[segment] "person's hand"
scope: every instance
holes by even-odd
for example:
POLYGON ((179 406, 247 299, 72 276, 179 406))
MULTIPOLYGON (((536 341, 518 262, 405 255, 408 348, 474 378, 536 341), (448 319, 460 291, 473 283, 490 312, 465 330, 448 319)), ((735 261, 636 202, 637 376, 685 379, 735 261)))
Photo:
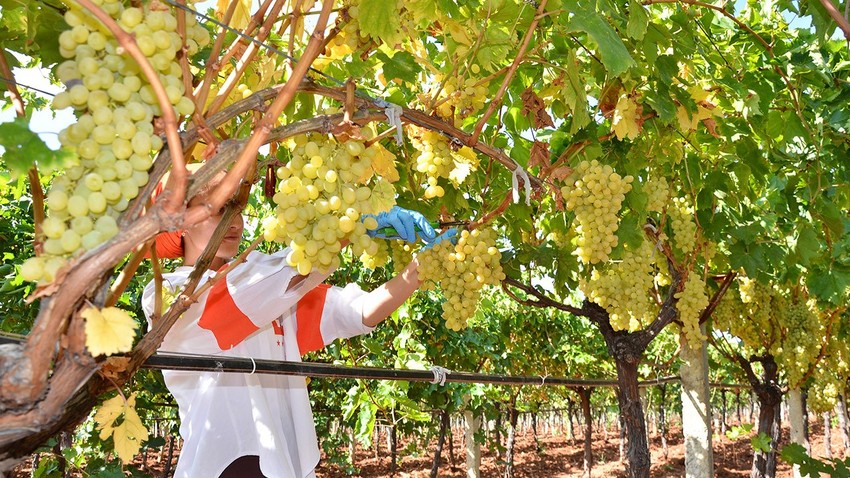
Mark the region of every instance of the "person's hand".
POLYGON ((377 223, 377 227, 372 230, 368 230, 367 233, 370 237, 374 237, 388 239, 400 239, 412 243, 417 242, 417 236, 427 243, 432 243, 435 239, 437 235, 430 223, 421 213, 394 206, 390 211, 381 213, 376 216, 368 215, 364 217, 373 217, 377 223))
POLYGON ((457 244, 458 238, 457 236, 458 232, 458 228, 450 228, 438 236, 431 242, 422 248, 423 251, 431 249, 432 247, 445 241, 449 241, 453 244, 457 244))

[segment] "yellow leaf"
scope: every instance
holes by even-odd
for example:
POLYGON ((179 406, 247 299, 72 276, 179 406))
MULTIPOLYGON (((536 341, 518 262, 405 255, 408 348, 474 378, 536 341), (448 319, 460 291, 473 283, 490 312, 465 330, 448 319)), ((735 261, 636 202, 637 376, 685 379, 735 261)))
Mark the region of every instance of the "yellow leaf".
POLYGON ((94 417, 102 440, 106 440, 110 435, 113 437, 115 452, 125 462, 131 461, 141 447, 142 442, 147 439, 148 433, 135 409, 135 393, 125 401, 123 397, 119 395, 104 402, 94 417), (122 424, 115 426, 115 421, 123 416, 122 424))
POLYGON ((457 150, 452 152, 451 156, 454 160, 454 168, 449 173, 448 178, 456 184, 461 184, 471 172, 477 169, 478 165, 478 158, 474 150, 466 146, 464 146, 457 150))
POLYGON ((124 420, 119 426, 115 427, 113 435, 114 447, 116 454, 125 462, 132 461, 133 458, 139 451, 143 442, 148 438, 148 432, 134 408, 127 408, 124 415, 124 420))
MULTIPOLYGON (((237 0, 238 2, 229 25, 231 27, 238 30, 243 30, 248 25, 250 18, 250 14, 251 0, 237 0)), ((220 19, 222 19, 224 14, 227 10, 232 1, 233 0, 218 0, 217 3, 216 11, 220 19)))
POLYGON ((375 154, 372 160, 372 167, 376 173, 386 179, 390 182, 393 183, 399 180, 399 174, 394 164, 396 156, 379 143, 376 143, 371 147, 375 149, 375 154))
POLYGON ((614 133, 619 140, 626 138, 635 139, 638 135, 640 131, 640 127, 637 121, 638 117, 636 102, 624 94, 620 97, 614 110, 612 122, 612 128, 614 133))
POLYGON ((684 106, 679 105, 677 109, 677 117, 680 127, 684 131, 691 131, 696 129, 699 119, 697 115, 691 115, 684 106))
POLYGON ((454 41, 464 45, 471 46, 472 42, 465 27, 458 22, 444 17, 441 22, 445 33, 454 41))
POLYGON ((92 356, 105 355, 111 355, 116 353, 127 352, 131 350, 135 336, 136 322, 126 311, 115 307, 108 307, 100 310, 90 307, 80 313, 85 320, 86 345, 92 356))

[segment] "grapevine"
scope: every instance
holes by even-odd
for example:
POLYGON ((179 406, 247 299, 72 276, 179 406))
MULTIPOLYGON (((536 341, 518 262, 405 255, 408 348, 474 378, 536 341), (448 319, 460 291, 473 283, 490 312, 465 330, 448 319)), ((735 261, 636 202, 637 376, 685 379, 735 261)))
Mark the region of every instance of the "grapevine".
MULTIPOLYGON (((48 214, 43 223, 44 255, 26 260, 20 273, 26 281, 52 282, 58 270, 75 254, 93 249, 118 233, 117 219, 148 180, 148 170, 164 141, 154 132, 153 120, 162 113, 153 89, 137 64, 127 55, 114 37, 89 13, 77 7, 72 7, 63 15, 69 28, 59 35, 59 52, 66 60, 57 67, 56 76, 68 88, 53 99, 54 109, 74 108, 78 120, 59 133, 60 144, 76 153, 75 163, 68 166, 65 175, 54 180, 47 195, 48 214)), ((123 29, 133 35, 139 48, 157 71, 170 101, 178 116, 192 114, 195 104, 186 96, 181 68, 174 59, 183 47, 183 40, 177 32, 177 19, 168 8, 155 1, 142 7, 126 7, 116 0, 105 0, 101 6, 123 29)), ((192 55, 209 42, 209 33, 191 16, 186 17, 186 45, 188 54, 192 55)))
POLYGON ((465 327, 469 318, 475 313, 480 298, 481 290, 485 285, 498 285, 505 276, 501 267, 501 254, 496 245, 496 232, 491 229, 476 229, 472 231, 462 230, 456 245, 446 240, 418 254, 418 274, 425 290, 434 289, 438 284, 446 299, 443 305, 443 317, 448 328, 458 331, 465 327))
POLYGON ((373 217, 362 218, 366 214, 376 214, 387 211, 395 204, 395 189, 387 180, 376 176, 372 167, 372 159, 377 150, 375 145, 366 148, 362 142, 353 140, 337 143, 323 135, 300 135, 290 142, 291 160, 276 171, 281 184, 273 199, 276 204, 275 216, 266 218, 263 223, 265 240, 287 243, 290 249, 287 258, 289 264, 305 275, 315 268, 324 273, 339 265, 338 253, 342 247, 342 241, 350 240, 355 255, 367 254, 373 256, 379 253, 380 244, 367 235, 367 230, 378 226, 373 217))
POLYGON ((619 224, 618 214, 626 193, 631 190, 632 176, 622 177, 614 171, 612 167, 595 161, 582 161, 567 179, 567 185, 561 189, 566 201, 566 207, 575 213, 578 224, 575 229, 578 235, 576 253, 581 261, 588 265, 607 261, 610 253, 618 245, 617 231, 619 224))

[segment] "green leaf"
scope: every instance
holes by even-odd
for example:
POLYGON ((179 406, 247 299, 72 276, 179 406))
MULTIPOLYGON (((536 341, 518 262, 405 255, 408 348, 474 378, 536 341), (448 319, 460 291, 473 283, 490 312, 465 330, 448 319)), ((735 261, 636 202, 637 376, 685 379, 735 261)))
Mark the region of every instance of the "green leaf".
POLYGON ((783 460, 790 464, 802 464, 808 457, 805 449, 802 445, 795 443, 791 443, 782 448, 781 455, 783 460))
POLYGON ((361 33, 365 34, 374 38, 379 38, 385 43, 391 46, 395 44, 400 38, 400 13, 397 2, 388 2, 384 0, 361 0, 359 10, 359 24, 361 33))
POLYGON ((830 200, 820 196, 817 201, 816 206, 812 211, 812 214, 824 223, 832 233, 838 236, 842 235, 844 232, 843 216, 841 210, 830 200))
POLYGON ((764 433, 760 433, 751 439, 751 444, 754 450, 759 451, 766 453, 770 452, 771 442, 771 437, 764 433))
POLYGON ((612 77, 619 76, 636 64, 623 42, 616 32, 604 18, 598 13, 585 8, 576 10, 567 27, 572 31, 582 31, 588 34, 598 46, 602 62, 612 77))
POLYGON ((620 222, 617 232, 619 243, 627 246, 632 249, 639 247, 644 237, 639 223, 640 217, 635 214, 626 214, 620 222))
POLYGON ((640 2, 635 0, 631 0, 629 6, 629 16, 626 31, 628 36, 636 40, 641 40, 645 35, 648 25, 648 16, 646 11, 640 2))
POLYGON ((0 145, 6 150, 2 157, 2 164, 11 171, 13 179, 25 175, 30 168, 37 164, 45 170, 52 170, 61 166, 73 155, 65 150, 54 151, 48 148, 38 135, 30 130, 26 119, 18 118, 11 122, 0 124, 0 145))
POLYGON ((810 225, 806 224, 801 228, 796 245, 796 252, 800 258, 800 263, 805 266, 809 264, 813 258, 817 256, 821 247, 817 233, 810 225))
POLYGON ((383 63, 383 72, 387 81, 398 79, 410 83, 415 83, 420 69, 419 64, 413 55, 404 51, 396 51, 391 58, 381 51, 374 56, 383 63))

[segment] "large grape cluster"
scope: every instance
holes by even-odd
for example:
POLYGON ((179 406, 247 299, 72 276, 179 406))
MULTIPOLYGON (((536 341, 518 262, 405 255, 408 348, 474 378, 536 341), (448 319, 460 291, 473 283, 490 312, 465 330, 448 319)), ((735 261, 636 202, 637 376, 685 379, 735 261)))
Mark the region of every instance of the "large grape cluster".
POLYGON ((415 169, 427 177, 427 185, 423 195, 427 199, 443 196, 445 192, 443 187, 438 184, 439 179, 446 178, 457 184, 462 183, 470 172, 478 168, 478 159, 475 151, 466 146, 452 147, 447 138, 438 132, 422 129, 415 129, 411 138, 412 145, 419 151, 416 161, 415 169))
POLYGON ((679 318, 682 324, 682 332, 690 347, 694 349, 700 349, 703 342, 708 338, 701 332, 699 322, 702 312, 709 304, 709 299, 705 291, 705 284, 701 277, 695 273, 691 273, 686 280, 682 291, 676 293, 674 298, 678 299, 676 306, 679 313, 679 318))
POLYGON ((671 226, 673 230, 673 236, 674 242, 681 251, 687 254, 693 251, 696 245, 696 236, 697 228, 694 219, 694 211, 685 198, 674 198, 670 208, 668 208, 668 213, 671 219, 671 226))
POLYGON ((618 240, 616 233, 619 225, 619 212, 626 194, 631 190, 632 176, 621 177, 610 165, 604 165, 595 160, 581 162, 567 179, 567 184, 562 189, 562 193, 566 199, 566 207, 575 213, 578 224, 575 229, 578 235, 576 253, 581 261, 588 265, 607 261, 610 253, 617 246, 618 240))
POLYGON ((496 245, 496 232, 492 229, 477 229, 470 231, 465 230, 460 233, 456 246, 449 241, 444 241, 418 254, 418 274, 425 290, 434 289, 438 284, 446 299, 443 305, 443 317, 448 328, 457 331, 465 327, 468 320, 476 312, 482 288, 486 285, 498 285, 505 276, 501 267, 501 254, 496 245))
POLYGON ((367 235, 367 230, 378 226, 373 217, 362 218, 364 214, 375 214, 387 211, 395 204, 395 189, 386 179, 375 176, 371 162, 377 150, 353 139, 340 144, 323 135, 301 135, 291 141, 291 160, 276 171, 280 183, 279 190, 273 197, 276 206, 276 215, 265 219, 263 223, 265 239, 286 243, 291 248, 286 261, 304 275, 315 268, 324 273, 339 265, 338 253, 342 247, 342 241, 350 240, 355 255, 359 256, 365 252, 374 257, 379 251, 379 243, 367 235))
POLYGON ((820 354, 824 334, 818 315, 806 301, 798 298, 792 298, 783 310, 778 311, 782 316, 782 328, 785 332, 782 340, 776 350, 777 361, 785 369, 787 378, 791 387, 801 386, 802 382, 810 367, 814 365, 820 354))
POLYGON ((652 243, 644 239, 639 247, 635 249, 626 248, 622 261, 610 264, 603 270, 596 269, 592 271, 590 280, 580 282, 580 288, 587 298, 606 309, 609 314, 609 321, 614 330, 636 331, 656 315, 653 311, 658 308, 653 305, 650 293, 653 286, 655 253, 652 243))
MULTIPOLYGON (((74 108, 78 121, 59 132, 59 141, 63 146, 76 152, 77 162, 68 166, 65 174, 54 180, 47 195, 48 214, 42 225, 44 236, 44 255, 26 260, 21 269, 24 280, 51 282, 69 257, 94 248, 118 233, 117 218, 148 181, 148 170, 163 142, 154 132, 153 120, 161 111, 152 87, 138 65, 123 49, 107 29, 87 11, 71 6, 63 16, 69 28, 59 35, 59 52, 66 60, 57 67, 56 76, 68 88, 53 99, 54 109, 74 108)), ((177 32, 177 19, 171 11, 159 2, 145 3, 143 7, 127 7, 120 1, 104 0, 100 6, 126 31, 133 35, 138 46, 158 73, 173 107, 178 115, 188 115, 194 111, 194 103, 185 95, 181 66, 175 59, 183 47, 183 40, 177 32)), ((209 33, 190 15, 186 15, 186 47, 190 55, 209 42, 209 33)))

